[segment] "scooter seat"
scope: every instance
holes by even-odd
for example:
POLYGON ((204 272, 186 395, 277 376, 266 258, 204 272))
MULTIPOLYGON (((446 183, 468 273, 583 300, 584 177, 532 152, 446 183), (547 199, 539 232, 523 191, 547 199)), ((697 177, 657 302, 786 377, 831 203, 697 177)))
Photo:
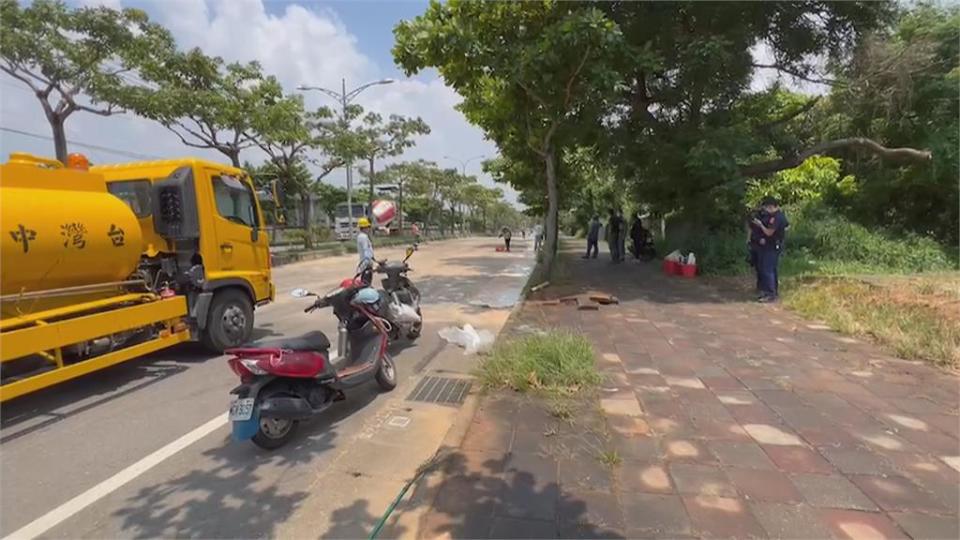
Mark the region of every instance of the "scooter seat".
POLYGON ((316 352, 329 351, 331 344, 327 336, 321 331, 311 331, 300 336, 292 338, 281 338, 259 342, 254 345, 258 348, 271 349, 280 349, 296 351, 314 351, 316 352))

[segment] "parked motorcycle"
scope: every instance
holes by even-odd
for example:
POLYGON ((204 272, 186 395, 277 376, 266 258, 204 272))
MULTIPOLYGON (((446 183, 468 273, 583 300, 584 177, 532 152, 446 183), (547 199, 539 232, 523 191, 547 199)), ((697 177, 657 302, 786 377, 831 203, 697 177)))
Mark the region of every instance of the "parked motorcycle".
POLYGON ((321 296, 303 289, 295 289, 291 294, 296 298, 317 297, 316 301, 306 309, 305 313, 331 306, 338 320, 337 356, 330 357, 331 342, 322 331, 313 331, 296 338, 265 341, 252 346, 228 350, 230 367, 241 379, 241 385, 230 391, 236 398, 231 403, 229 414, 235 440, 248 440, 265 449, 276 449, 289 442, 294 435, 300 422, 314 417, 345 397, 344 390, 375 380, 384 391, 391 391, 397 384, 396 366, 387 349, 390 323, 377 314, 376 304, 380 302, 380 294, 355 278, 345 280, 336 288, 321 296))
POLYGON ((404 260, 398 261, 389 261, 385 259, 378 262, 373 272, 386 275, 381 283, 385 299, 381 313, 391 324, 392 328, 390 338, 397 341, 402 335, 411 341, 416 339, 421 335, 423 322, 420 302, 421 296, 419 291, 412 283, 406 274, 412 271, 407 262, 416 250, 416 246, 411 246, 406 249, 404 260))

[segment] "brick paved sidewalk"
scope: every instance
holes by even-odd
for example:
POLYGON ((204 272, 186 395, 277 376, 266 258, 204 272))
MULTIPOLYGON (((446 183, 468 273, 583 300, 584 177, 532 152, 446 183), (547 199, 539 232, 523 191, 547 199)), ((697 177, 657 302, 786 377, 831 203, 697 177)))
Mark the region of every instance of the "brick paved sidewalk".
POLYGON ((960 456, 957 376, 922 364, 899 360, 871 345, 836 334, 775 307, 757 305, 693 282, 660 276, 654 267, 629 263, 615 266, 602 259, 583 261, 569 252, 563 256, 569 283, 546 290, 547 298, 590 289, 613 293, 622 303, 592 311, 528 302, 511 323, 513 333, 548 327, 574 328, 590 338, 607 379, 597 400, 583 403, 577 411, 551 411, 551 405, 514 395, 498 394, 484 400, 461 445, 449 458, 441 475, 413 496, 414 504, 425 505, 416 528, 422 538, 614 537, 959 538, 960 456))

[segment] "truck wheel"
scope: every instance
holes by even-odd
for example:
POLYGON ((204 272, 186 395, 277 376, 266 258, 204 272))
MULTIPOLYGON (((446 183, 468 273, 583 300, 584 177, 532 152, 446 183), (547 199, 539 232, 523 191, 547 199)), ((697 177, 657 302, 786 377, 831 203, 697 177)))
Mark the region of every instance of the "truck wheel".
POLYGON ((245 293, 236 289, 227 289, 217 293, 214 297, 210 311, 207 325, 203 338, 205 345, 214 352, 221 353, 226 349, 239 346, 249 341, 253 327, 253 309, 249 299, 245 293))

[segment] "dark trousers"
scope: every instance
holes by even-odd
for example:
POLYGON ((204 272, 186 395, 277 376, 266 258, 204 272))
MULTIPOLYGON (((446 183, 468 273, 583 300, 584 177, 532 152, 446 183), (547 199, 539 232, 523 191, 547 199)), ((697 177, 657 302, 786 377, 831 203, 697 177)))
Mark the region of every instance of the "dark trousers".
POLYGON ((749 253, 749 262, 750 266, 754 268, 756 277, 756 291, 758 294, 761 290, 761 277, 759 261, 759 252, 758 248, 751 246, 749 253))
POLYGON ((774 298, 778 296, 778 270, 780 251, 776 249, 761 249, 757 251, 757 267, 758 287, 762 295, 774 298))
POLYGON ((510 248, 511 238, 504 238, 505 245, 506 251, 510 251, 510 248))
POLYGON ((619 248, 619 239, 615 239, 609 243, 609 248, 612 260, 615 261, 620 261, 621 255, 618 250, 619 248))
POLYGON ((585 257, 590 258, 596 258, 598 254, 599 249, 598 248, 598 239, 594 238, 595 239, 587 238, 587 251, 585 257))

